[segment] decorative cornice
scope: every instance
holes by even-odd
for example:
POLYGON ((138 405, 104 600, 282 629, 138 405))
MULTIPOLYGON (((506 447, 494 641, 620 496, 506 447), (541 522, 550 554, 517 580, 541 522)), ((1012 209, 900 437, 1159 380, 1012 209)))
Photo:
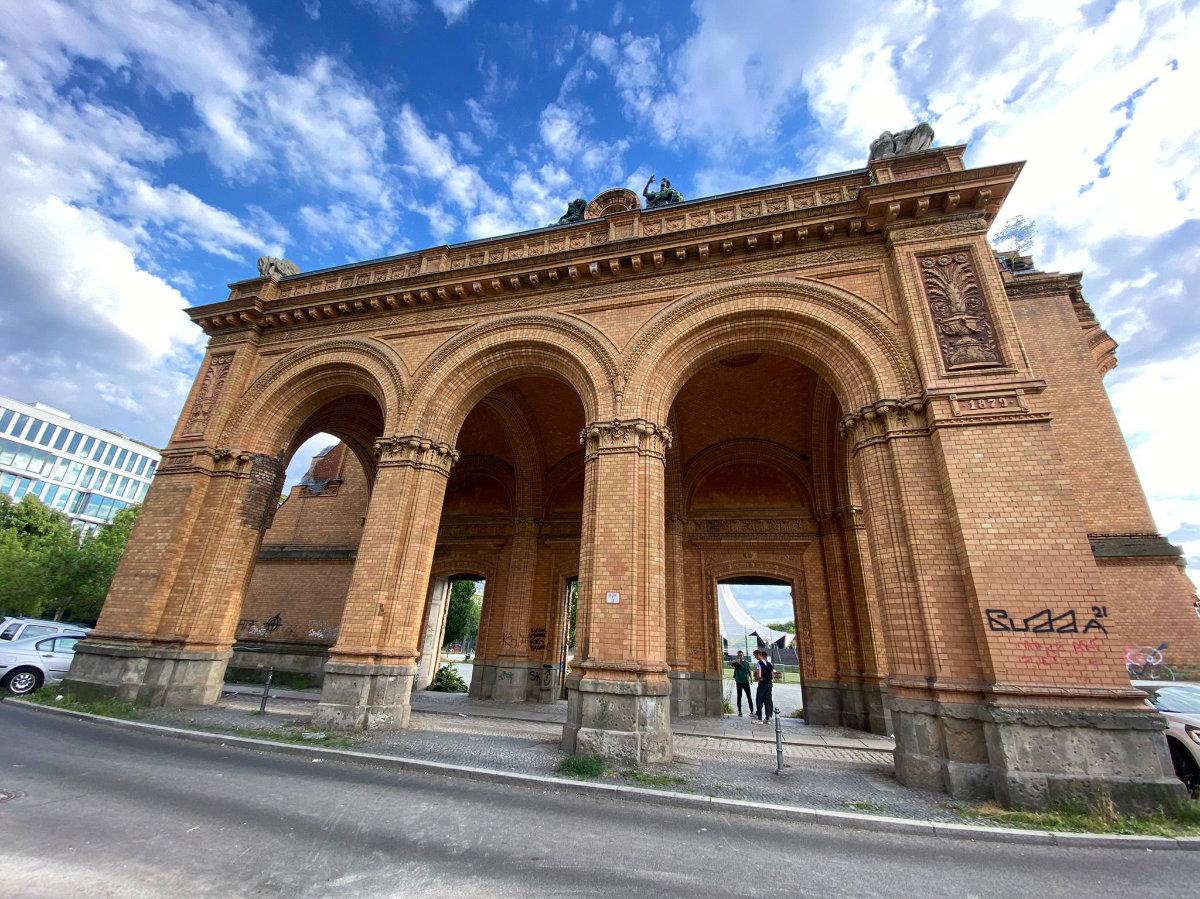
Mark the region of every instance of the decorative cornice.
POLYGON ((927 240, 975 234, 985 234, 989 226, 989 220, 981 214, 972 214, 964 217, 933 223, 922 223, 916 220, 906 220, 898 221, 886 227, 885 232, 888 243, 893 246, 927 240))
POLYGON ((607 422, 595 422, 588 425, 580 432, 579 440, 585 451, 585 457, 614 453, 634 452, 665 458, 666 451, 674 441, 670 429, 645 419, 631 419, 617 419, 607 422))
POLYGON ((633 211, 521 235, 512 235, 455 247, 439 247, 404 256, 281 279, 263 278, 234 283, 227 301, 194 308, 188 313, 210 335, 237 330, 276 331, 339 319, 519 294, 527 307, 532 293, 559 288, 579 288, 598 281, 649 277, 672 268, 730 261, 749 254, 789 254, 832 241, 859 241, 866 234, 903 219, 943 216, 963 206, 976 208, 983 217, 993 216, 1021 168, 1017 164, 962 171, 946 164, 942 172, 891 183, 869 185, 867 171, 763 188, 736 195, 704 199, 652 210, 633 211))
POLYGON ((375 442, 375 451, 381 467, 408 467, 436 471, 448 476, 451 468, 460 457, 459 452, 447 443, 437 443, 416 435, 407 435, 382 438, 375 442))

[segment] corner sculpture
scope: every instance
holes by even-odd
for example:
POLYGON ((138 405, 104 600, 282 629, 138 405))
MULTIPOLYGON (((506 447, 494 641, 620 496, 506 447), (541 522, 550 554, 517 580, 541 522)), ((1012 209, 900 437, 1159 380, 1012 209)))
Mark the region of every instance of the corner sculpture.
POLYGON ((885 131, 871 143, 869 160, 883 159, 924 150, 932 145, 934 134, 933 130, 927 122, 923 122, 912 128, 895 133, 885 131))
POLYGON ((298 274, 300 270, 298 266, 290 260, 268 256, 261 256, 257 262, 257 268, 260 276, 275 278, 285 277, 298 274))
POLYGON ((565 214, 558 219, 557 224, 566 224, 580 222, 584 220, 584 213, 587 206, 587 200, 583 198, 576 198, 569 203, 565 214))
POLYGON ((652 175, 649 179, 643 191, 643 196, 647 201, 646 208, 651 209, 682 202, 684 198, 678 191, 672 188, 669 179, 663 177, 660 182, 660 189, 654 192, 649 191, 650 186, 657 178, 652 175))

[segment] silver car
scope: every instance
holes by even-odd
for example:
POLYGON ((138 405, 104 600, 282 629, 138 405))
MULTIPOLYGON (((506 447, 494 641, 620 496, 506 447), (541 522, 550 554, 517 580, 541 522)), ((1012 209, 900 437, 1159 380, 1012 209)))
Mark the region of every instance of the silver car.
POLYGON ((38 689, 44 684, 58 682, 66 675, 71 665, 76 644, 86 636, 82 631, 47 637, 33 637, 0 644, 0 689, 14 695, 26 695, 38 689))
POLYGON ((1187 682, 1135 680, 1131 685, 1148 693, 1149 701, 1163 716, 1167 722, 1166 738, 1175 772, 1192 792, 1200 792, 1200 685, 1187 682))
POLYGON ((18 617, 5 617, 0 620, 0 642, 16 641, 34 637, 42 637, 61 634, 87 633, 88 629, 80 625, 57 621, 49 620, 18 617))

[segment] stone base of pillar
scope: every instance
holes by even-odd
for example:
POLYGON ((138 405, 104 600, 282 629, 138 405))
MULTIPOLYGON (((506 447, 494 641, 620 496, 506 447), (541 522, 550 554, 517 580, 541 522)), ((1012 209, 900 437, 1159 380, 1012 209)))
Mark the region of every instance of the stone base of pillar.
POLYGON ((530 695, 530 700, 545 703, 552 703, 558 701, 561 694, 561 679, 559 666, 551 664, 541 664, 540 669, 536 695, 530 695))
POLYGON ((326 665, 321 697, 311 721, 312 726, 340 729, 381 729, 402 728, 407 726, 410 713, 410 698, 417 669, 415 665, 379 665, 330 662, 326 665))
POLYGON ((496 666, 494 661, 476 658, 473 663, 471 680, 468 693, 470 699, 487 699, 491 698, 496 678, 496 666))
POLYGON ((891 726, 890 714, 885 703, 887 692, 883 684, 833 681, 810 681, 803 684, 803 692, 806 724, 838 726, 884 735, 889 734, 891 726))
POLYGON ((527 702, 531 684, 540 691, 540 663, 532 663, 525 660, 497 659, 494 670, 494 684, 489 698, 498 702, 527 702))
POLYGON ((897 779, 908 786, 945 791, 956 798, 991 798, 1010 808, 1033 810, 1051 808, 1067 803, 1109 802, 1121 811, 1136 812, 1175 807, 1187 797, 1182 784, 1174 776, 1165 742, 1161 717, 1152 712, 1060 708, 1050 709, 1024 709, 978 705, 954 705, 889 697, 897 745, 895 756, 897 779))
POLYGON ((681 671, 673 671, 668 674, 671 689, 670 700, 671 714, 676 717, 690 718, 711 717, 721 718, 724 714, 723 677, 717 673, 681 671))
POLYGON ((142 706, 181 706, 214 704, 220 695, 225 669, 232 652, 196 652, 145 644, 107 643, 87 640, 77 645, 71 668, 60 688, 83 700, 112 698, 142 706))
POLYGON ((670 685, 666 678, 646 681, 621 681, 576 676, 568 678, 568 709, 561 747, 569 753, 598 755, 624 764, 668 763, 673 757, 670 718, 670 685))

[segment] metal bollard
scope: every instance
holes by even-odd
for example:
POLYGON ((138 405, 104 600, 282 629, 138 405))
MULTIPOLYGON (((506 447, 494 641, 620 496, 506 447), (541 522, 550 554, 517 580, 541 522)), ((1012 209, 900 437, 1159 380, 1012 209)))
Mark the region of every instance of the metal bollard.
POLYGON ((261 698, 259 712, 261 713, 265 713, 267 701, 269 697, 269 690, 273 677, 273 666, 269 668, 267 677, 264 683, 264 687, 261 698))
POLYGON ((782 774, 784 765, 783 760, 783 747, 781 717, 779 709, 776 707, 774 716, 775 718, 775 734, 777 761, 777 767, 775 774, 782 774))

